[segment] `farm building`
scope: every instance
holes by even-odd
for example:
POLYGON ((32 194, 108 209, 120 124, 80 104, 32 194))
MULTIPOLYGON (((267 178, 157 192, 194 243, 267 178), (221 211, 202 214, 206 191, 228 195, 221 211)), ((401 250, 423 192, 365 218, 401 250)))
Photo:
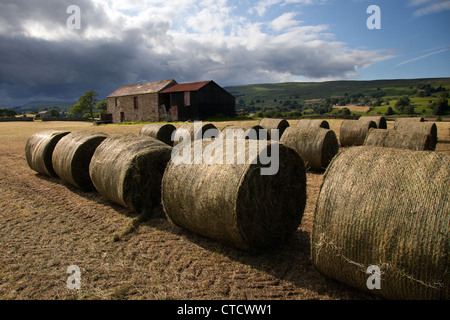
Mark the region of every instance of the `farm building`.
POLYGON ((163 121, 168 120, 166 115, 169 104, 167 100, 163 99, 168 96, 159 93, 166 88, 175 85, 177 81, 173 80, 160 81, 121 87, 107 97, 107 112, 112 115, 112 122, 117 123, 137 121, 163 121))
POLYGON ((235 98, 213 81, 209 81, 179 84, 174 79, 154 82, 121 87, 113 93, 107 97, 107 106, 108 114, 112 114, 112 123, 118 123, 136 121, 173 121, 202 120, 220 114, 228 116, 235 116, 235 98))
POLYGON ((213 81, 198 82, 179 84, 169 87, 161 92, 163 96, 168 94, 170 103, 170 114, 173 121, 202 120, 212 117, 219 114, 226 116, 233 116, 236 114, 235 103, 235 97, 233 96, 213 81))

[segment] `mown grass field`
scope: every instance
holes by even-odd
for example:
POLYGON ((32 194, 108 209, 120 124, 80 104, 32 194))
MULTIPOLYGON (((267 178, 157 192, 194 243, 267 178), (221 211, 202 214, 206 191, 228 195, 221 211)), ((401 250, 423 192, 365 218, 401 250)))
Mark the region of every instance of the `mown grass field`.
MULTIPOLYGON (((129 132, 138 134, 143 124, 97 126, 84 122, 13 122, 0 124, 0 298, 13 300, 32 299, 200 299, 224 300, 233 299, 275 299, 296 300, 317 299, 330 300, 379 299, 372 294, 358 291, 329 279, 318 273, 310 262, 310 233, 312 229, 313 214, 323 175, 316 173, 308 173, 307 204, 302 223, 291 239, 276 249, 257 255, 249 254, 173 226, 162 214, 145 222, 139 222, 125 209, 106 200, 96 192, 82 192, 65 184, 61 180, 40 175, 31 170, 26 163, 24 149, 26 141, 32 134, 46 129, 87 130, 112 134, 129 132), (66 285, 67 269, 72 264, 81 268, 81 290, 69 290, 66 285)), ((450 152, 450 122, 438 123, 439 137, 438 152, 450 152)), ((341 120, 330 120, 331 127, 338 135, 341 120)), ((216 122, 216 126, 221 129, 231 122, 216 122)))

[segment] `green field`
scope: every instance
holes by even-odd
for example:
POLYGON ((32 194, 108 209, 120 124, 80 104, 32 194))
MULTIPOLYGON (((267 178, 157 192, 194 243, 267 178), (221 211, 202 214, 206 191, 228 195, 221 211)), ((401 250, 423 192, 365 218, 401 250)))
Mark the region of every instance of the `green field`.
MULTIPOLYGON (((328 98, 345 98, 358 95, 362 101, 366 98, 372 101, 379 95, 383 105, 374 108, 367 114, 384 114, 388 109, 387 101, 393 109, 397 100, 404 96, 409 97, 416 113, 426 115, 432 115, 431 102, 438 101, 440 92, 450 92, 450 78, 432 78, 426 79, 386 80, 364 81, 336 81, 315 83, 297 82, 270 84, 260 84, 226 87, 225 89, 236 97, 237 109, 241 108, 251 113, 260 110, 274 109, 281 110, 302 110, 302 112, 322 103, 328 98), (434 89, 438 88, 445 91, 426 93, 430 96, 419 97, 423 88, 428 85, 434 89)), ((357 114, 359 112, 351 112, 357 114)))

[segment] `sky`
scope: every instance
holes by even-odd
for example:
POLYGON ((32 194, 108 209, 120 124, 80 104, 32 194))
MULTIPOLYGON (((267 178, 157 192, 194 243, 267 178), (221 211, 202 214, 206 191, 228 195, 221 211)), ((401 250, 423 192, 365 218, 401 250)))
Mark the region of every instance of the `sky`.
POLYGON ((102 99, 121 86, 161 80, 175 79, 178 83, 211 80, 222 86, 300 81, 309 82, 336 80, 364 80, 450 77, 450 0, 243 0, 239 1, 215 0, 0 0, 0 107, 14 107, 33 101, 75 101, 87 90, 96 90, 102 99), (371 5, 376 5, 380 11, 367 11, 371 5), (369 28, 368 26, 378 22, 380 29, 369 28))

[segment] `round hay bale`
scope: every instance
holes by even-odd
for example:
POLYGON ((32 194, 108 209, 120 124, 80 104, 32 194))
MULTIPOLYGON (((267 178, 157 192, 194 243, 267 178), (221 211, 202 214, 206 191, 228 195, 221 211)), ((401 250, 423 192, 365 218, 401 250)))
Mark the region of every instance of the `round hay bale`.
POLYGON ((175 132, 173 145, 174 147, 180 143, 184 142, 183 133, 188 132, 190 136, 190 142, 197 140, 202 140, 206 132, 212 133, 213 137, 217 137, 220 135, 220 131, 216 127, 216 126, 211 123, 193 122, 195 123, 186 123, 179 127, 175 132))
POLYGON ((281 119, 276 119, 266 118, 261 120, 259 125, 263 128, 266 129, 269 135, 269 139, 271 136, 271 130, 279 130, 279 138, 281 138, 286 129, 290 126, 289 122, 287 120, 281 119))
POLYGON ((149 136, 153 138, 157 139, 165 143, 170 146, 173 146, 172 135, 176 130, 176 128, 174 125, 165 123, 157 123, 153 124, 147 124, 142 127, 139 134, 149 136))
POLYGON ((450 219, 450 155, 426 151, 416 151, 374 147, 357 147, 348 149, 336 156, 326 171, 317 202, 311 239, 312 260, 318 271, 330 277, 362 290, 371 292, 389 299, 433 299, 449 299, 450 277, 449 269, 450 219), (368 283, 372 286, 377 282, 368 274, 370 266, 377 266, 380 289, 369 290, 368 283))
POLYGON ((368 133, 371 128, 376 128, 376 122, 372 121, 347 120, 342 122, 340 130, 340 143, 342 147, 355 146, 359 146, 363 145, 365 140, 368 133))
POLYGON ((409 132, 414 132, 426 134, 431 136, 432 137, 431 146, 432 150, 435 150, 438 140, 438 131, 437 127, 435 123, 425 122, 413 122, 403 121, 398 123, 397 129, 398 131, 409 132))
POLYGON ((269 140, 269 134, 266 129, 258 125, 231 125, 225 127, 221 132, 222 136, 226 138, 235 137, 243 137, 244 139, 263 140, 269 140))
POLYGON ((402 149, 406 149, 418 151, 434 151, 436 146, 431 135, 419 132, 411 132, 394 130, 374 129, 370 129, 364 144, 365 146, 397 148, 402 149))
POLYGON ((396 130, 398 127, 400 123, 410 123, 425 122, 425 119, 422 117, 410 117, 408 118, 400 118, 396 119, 395 123, 394 124, 394 129, 396 130))
POLYGON ((385 117, 381 116, 364 116, 366 117, 362 117, 358 120, 363 121, 374 121, 376 124, 378 129, 387 129, 387 121, 385 117))
POLYGON ((54 150, 52 158, 53 167, 57 175, 64 181, 84 191, 91 191, 95 189, 89 175, 89 166, 93 155, 97 147, 107 138, 106 134, 83 131, 71 133, 65 136, 59 141, 54 150))
POLYGON ((30 168, 39 173, 52 177, 58 177, 53 168, 52 159, 52 155, 55 147, 58 142, 66 135, 71 133, 67 131, 45 130, 37 133, 33 135, 27 140, 25 148, 25 153, 27 162, 30 168))
POLYGON ((306 127, 290 127, 285 132, 280 142, 287 146, 296 150, 300 155, 305 163, 306 168, 309 168, 315 171, 322 171, 327 168, 330 162, 339 151, 339 143, 334 131, 322 128, 306 127))
POLYGON ((330 129, 330 127, 329 122, 325 120, 311 119, 300 119, 296 126, 299 127, 304 128, 302 127, 311 128, 319 128, 330 129))
POLYGON ((160 205, 161 185, 162 176, 166 166, 171 156, 171 152, 172 148, 166 144, 156 139, 142 135, 128 134, 112 135, 104 140, 98 147, 93 155, 89 169, 90 176, 94 185, 98 192, 108 199, 123 206, 128 208, 131 212, 142 213, 147 215, 151 214, 154 208, 160 205))
MULTIPOLYGON (((274 246, 282 242, 294 232, 300 224, 306 204, 306 175, 304 163, 296 151, 274 141, 265 141, 245 140, 244 144, 235 143, 234 153, 231 153, 234 162, 226 162, 222 155, 216 155, 212 165, 205 161, 201 164, 176 164, 177 157, 173 157, 166 169, 162 183, 162 203, 168 220, 178 226, 207 237, 247 251, 255 251, 274 246), (263 175, 260 169, 270 167, 266 164, 262 164, 261 158, 265 153, 272 155, 279 154, 278 171, 275 175, 263 175), (251 154, 252 144, 260 145, 252 157, 245 155, 251 154), (237 161, 244 154, 246 161, 237 161), (259 160, 253 163, 254 158, 259 160), (223 164, 217 163, 222 160, 223 164)), ((204 152, 214 143, 229 142, 229 139, 217 139, 212 141, 203 141, 201 148, 204 152)))

